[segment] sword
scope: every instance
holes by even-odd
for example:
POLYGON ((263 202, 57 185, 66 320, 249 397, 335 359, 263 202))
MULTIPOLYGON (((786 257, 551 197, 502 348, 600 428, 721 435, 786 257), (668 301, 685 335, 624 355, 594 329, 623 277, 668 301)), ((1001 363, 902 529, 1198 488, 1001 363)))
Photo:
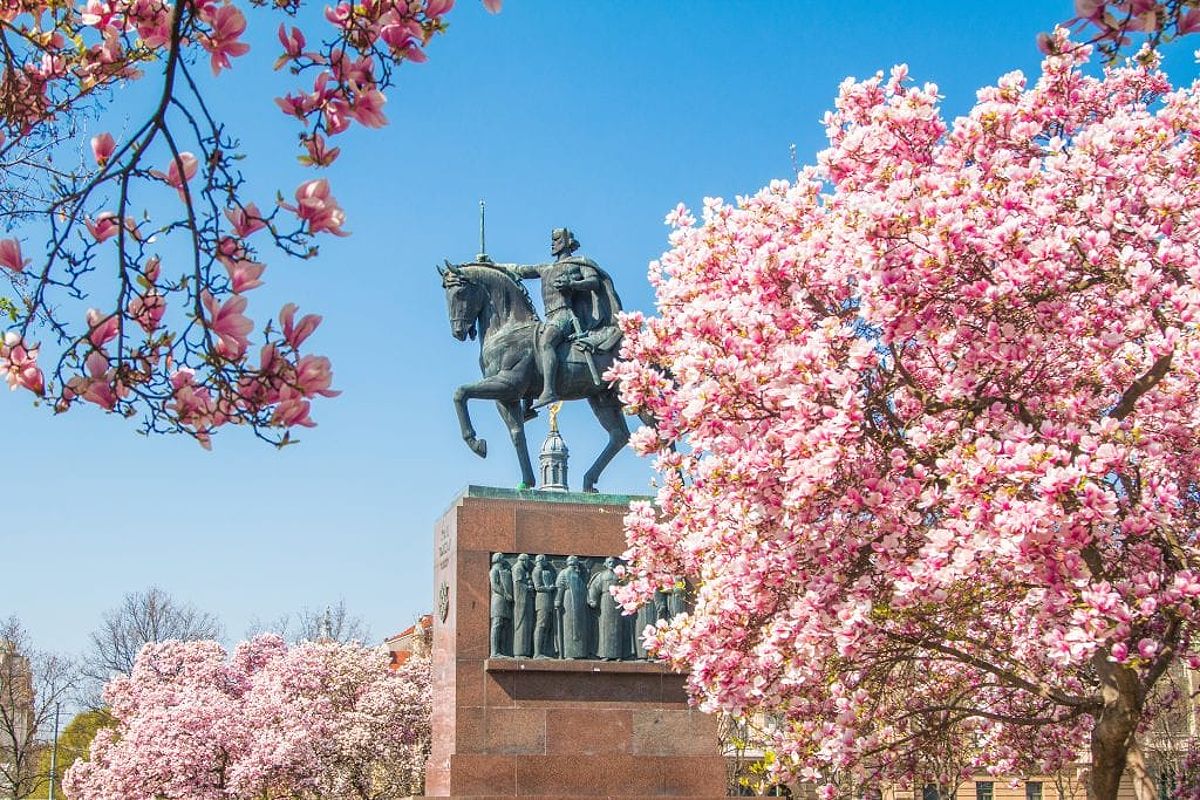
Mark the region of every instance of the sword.
MULTIPOLYGON (((574 333, 574 340, 581 339, 584 335, 584 331, 577 315, 572 307, 570 294, 565 289, 558 289, 563 296, 564 306, 570 320, 574 333)), ((603 386, 601 377, 595 362, 593 353, 581 345, 581 350, 595 386, 603 386)), ((574 275, 578 273, 578 267, 571 271, 574 275)))
POLYGON ((564 645, 563 636, 564 626, 563 617, 565 613, 565 608, 561 607, 556 607, 557 634, 558 642, 556 649, 556 656, 560 659, 564 657, 564 645))
MULTIPOLYGON (((595 385, 602 386, 602 380, 594 359, 594 355, 592 351, 586 348, 586 346, 581 346, 580 349, 584 356, 585 362, 588 367, 595 385)), ((568 311, 574 332, 577 339, 583 336, 584 332, 578 318, 572 309, 568 306, 568 311)))

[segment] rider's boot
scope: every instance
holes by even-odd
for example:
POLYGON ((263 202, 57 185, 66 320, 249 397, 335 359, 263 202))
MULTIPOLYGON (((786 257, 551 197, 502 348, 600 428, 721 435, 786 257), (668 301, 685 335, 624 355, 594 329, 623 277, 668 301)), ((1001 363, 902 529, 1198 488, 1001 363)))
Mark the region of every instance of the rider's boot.
POLYGON ((544 381, 543 390, 540 396, 530 404, 530 409, 536 409, 557 402, 559 398, 554 390, 555 389, 558 366, 556 348, 550 347, 543 349, 539 355, 539 359, 542 370, 544 381))

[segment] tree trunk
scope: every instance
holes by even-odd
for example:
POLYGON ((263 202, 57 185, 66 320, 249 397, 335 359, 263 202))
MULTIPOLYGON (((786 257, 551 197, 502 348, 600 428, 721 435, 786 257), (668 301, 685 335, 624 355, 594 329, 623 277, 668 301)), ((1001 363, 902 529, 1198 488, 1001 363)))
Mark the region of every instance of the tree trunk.
POLYGON ((1157 787, 1151 774, 1142 749, 1135 736, 1128 752, 1126 768, 1132 779, 1136 800, 1156 800, 1158 793, 1157 787))
POLYGON ((1138 800, 1152 800, 1154 787, 1146 772, 1144 759, 1136 741, 1136 731, 1143 709, 1143 696, 1137 674, 1127 667, 1109 661, 1106 654, 1099 653, 1092 658, 1100 683, 1100 694, 1103 706, 1095 718, 1091 739, 1091 770, 1089 778, 1089 800, 1116 800, 1121 778, 1127 766, 1132 767, 1138 800), (1142 792, 1148 784, 1150 795, 1143 796, 1142 792), (1138 780, 1138 772, 1144 780, 1138 780))

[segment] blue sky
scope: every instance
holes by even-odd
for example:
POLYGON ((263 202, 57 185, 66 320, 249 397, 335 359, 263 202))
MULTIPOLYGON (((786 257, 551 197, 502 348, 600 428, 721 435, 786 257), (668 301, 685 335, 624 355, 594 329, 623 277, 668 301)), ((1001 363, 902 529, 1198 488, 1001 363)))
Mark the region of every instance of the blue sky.
MULTIPOLYGON (((531 263, 546 258, 551 228, 571 226, 588 254, 611 272, 627 308, 653 309, 645 268, 665 248, 664 214, 680 201, 697 207, 705 196, 734 197, 792 173, 791 145, 806 164, 824 144, 820 120, 842 80, 907 62, 914 80, 938 83, 949 117, 966 112, 977 88, 1014 69, 1037 71, 1035 35, 1071 13, 1070 0, 1013 3, 911 2, 802 2, 507 0, 503 13, 491 17, 473 0, 459 0, 446 35, 431 45, 428 64, 404 66, 385 110, 392 124, 380 131, 353 130, 345 136, 343 155, 328 174, 355 235, 323 243, 320 259, 301 263, 274 259, 250 306, 261 315, 290 299, 326 318, 310 347, 331 357, 341 397, 318 404, 301 444, 278 452, 238 430, 221 431, 211 453, 180 437, 139 437, 134 424, 84 407, 55 418, 20 394, 4 395, 7 501, 0 537, 0 615, 20 615, 40 647, 80 651, 102 613, 127 592, 154 584, 223 618, 232 641, 241 637, 250 621, 344 599, 379 638, 401 629, 431 605, 431 525, 466 483, 514 486, 519 474, 502 427, 490 403, 474 407, 476 425, 492 444, 485 462, 461 443, 450 399, 454 386, 477 377, 477 345, 451 339, 435 263, 468 260, 477 250, 477 202, 488 202, 488 249, 497 260, 531 263)), ((254 14, 247 37, 255 49, 214 85, 216 107, 244 142, 259 205, 307 177, 291 162, 295 130, 270 101, 286 87, 283 76, 260 77, 277 52, 274 16, 254 14)), ((574 485, 601 443, 600 430, 583 406, 564 409, 560 426, 571 450, 574 485)), ((625 451, 602 478, 602 491, 647 493, 651 476, 648 464, 625 451)), ((1191 42, 1175 46, 1167 66, 1178 83, 1195 77, 1191 42)), ((535 448, 545 434, 544 417, 528 428, 535 448)))

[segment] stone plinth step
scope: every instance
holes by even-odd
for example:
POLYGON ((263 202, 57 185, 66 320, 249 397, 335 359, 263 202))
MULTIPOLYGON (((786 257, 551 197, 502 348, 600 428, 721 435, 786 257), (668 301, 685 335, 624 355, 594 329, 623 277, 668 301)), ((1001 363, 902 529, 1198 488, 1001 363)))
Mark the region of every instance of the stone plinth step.
POLYGON ((620 674, 681 674, 675 672, 666 664, 650 661, 612 661, 580 659, 576 660, 569 659, 493 657, 484 660, 484 667, 486 672, 554 672, 620 674))

